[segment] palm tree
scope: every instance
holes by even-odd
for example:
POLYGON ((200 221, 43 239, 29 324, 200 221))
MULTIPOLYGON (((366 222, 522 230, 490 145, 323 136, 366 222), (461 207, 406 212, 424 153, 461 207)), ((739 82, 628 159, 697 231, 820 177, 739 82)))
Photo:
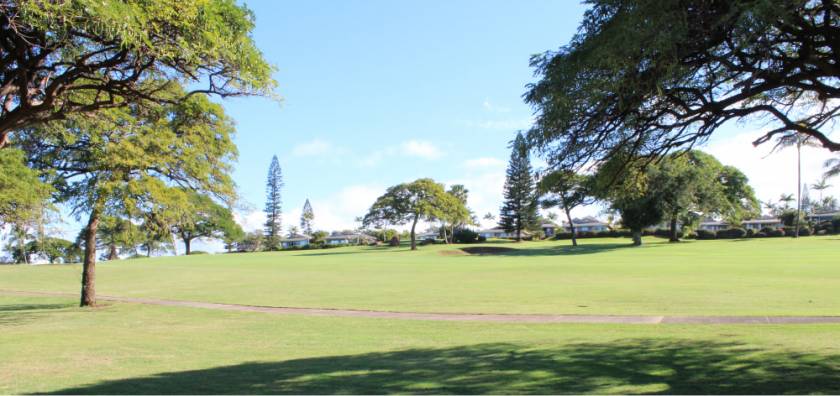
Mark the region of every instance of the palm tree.
POLYGON ((776 215, 778 211, 778 206, 775 202, 771 200, 766 200, 768 201, 762 201, 760 202, 768 212, 772 215, 776 215))
POLYGON ((796 132, 792 132, 778 138, 774 151, 782 148, 795 147, 797 151, 797 202, 794 238, 797 238, 799 233, 799 225, 802 207, 801 194, 802 196, 801 167, 801 148, 804 146, 819 146, 819 145, 812 136, 803 134, 796 132))
MULTIPOLYGON (((813 184, 811 188, 819 192, 819 201, 821 202, 823 199, 823 191, 833 186, 827 183, 828 178, 824 175, 818 182, 813 184)), ((840 166, 840 164, 837 165, 840 166)))
POLYGON ((824 163, 824 167, 828 170, 824 173, 824 178, 829 178, 834 177, 840 174, 840 157, 834 158, 828 160, 824 163))
POLYGON ((779 202, 783 203, 783 205, 782 209, 786 210, 790 208, 790 203, 794 201, 795 200, 793 196, 793 194, 781 194, 779 200, 779 202))

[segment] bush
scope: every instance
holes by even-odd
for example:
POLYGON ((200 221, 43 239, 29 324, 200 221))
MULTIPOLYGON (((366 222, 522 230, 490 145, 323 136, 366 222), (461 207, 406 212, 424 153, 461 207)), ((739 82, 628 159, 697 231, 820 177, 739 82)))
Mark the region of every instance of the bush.
POLYGON ((696 236, 698 240, 708 240, 715 239, 716 237, 716 233, 712 231, 702 229, 698 229, 697 231, 696 229, 696 236))
POLYGON ((454 231, 453 238, 454 243, 474 243, 478 240, 479 234, 469 229, 464 228, 460 229, 454 231))
POLYGON ((735 239, 744 238, 746 235, 746 231, 741 228, 728 228, 730 229, 721 230, 717 231, 716 236, 717 239, 735 239))
POLYGON ((824 232, 820 235, 830 234, 836 232, 836 230, 832 221, 823 221, 815 226, 814 229, 815 233, 824 232))
POLYGON ((591 231, 586 231, 578 233, 578 237, 581 238, 591 238, 596 237, 597 234, 595 232, 591 231))
POLYGON ((831 220, 834 232, 840 232, 840 215, 836 216, 831 220))
POLYGON ((798 231, 799 231, 799 236, 810 236, 814 233, 813 232, 810 228, 806 227, 800 227, 798 231))
POLYGON ((484 236, 480 236, 482 235, 478 236, 477 241, 481 243, 486 242, 487 238, 484 236))
POLYGON ((769 237, 780 237, 785 236, 785 231, 781 229, 773 229, 771 228, 769 232, 768 232, 765 234, 769 237))
POLYGON ((762 231, 758 231, 754 236, 754 237, 759 238, 763 238, 768 236, 768 234, 762 231))
POLYGON ((399 247, 400 245, 400 239, 398 236, 394 236, 390 239, 389 244, 389 246, 394 247, 399 247))
POLYGON ((749 238, 755 237, 756 232, 755 229, 750 228, 752 229, 746 229, 746 237, 749 238))
POLYGON ((790 237, 794 236, 794 227, 792 226, 784 226, 783 228, 784 236, 788 236, 790 237))
POLYGON ((572 238, 572 234, 569 232, 559 232, 555 234, 554 239, 557 240, 568 240, 572 238))
POLYGON ((828 235, 828 231, 824 229, 820 230, 819 229, 816 233, 816 235, 828 235))
POLYGON ((596 233, 596 237, 602 237, 600 238, 607 237, 612 237, 613 231, 609 230, 603 230, 605 231, 600 231, 596 233))

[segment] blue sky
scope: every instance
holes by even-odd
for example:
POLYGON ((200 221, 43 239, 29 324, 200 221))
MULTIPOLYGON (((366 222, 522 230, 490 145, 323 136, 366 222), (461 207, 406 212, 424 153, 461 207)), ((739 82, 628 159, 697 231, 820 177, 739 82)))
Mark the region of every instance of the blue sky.
MULTIPOLYGON (((573 1, 495 2, 483 1, 428 2, 386 1, 318 1, 298 2, 263 1, 247 3, 258 18, 254 38, 268 60, 277 66, 282 104, 254 98, 224 101, 227 112, 237 121, 240 158, 235 175, 242 197, 258 210, 263 204, 265 174, 272 155, 277 154, 285 177, 284 204, 288 224, 296 224, 299 210, 306 198, 312 199, 318 228, 352 227, 354 217, 359 215, 386 186, 421 177, 431 177, 442 182, 463 182, 474 185, 476 211, 496 210, 498 202, 480 189, 496 189, 508 155, 507 142, 530 122, 531 110, 520 100, 527 83, 534 80, 528 63, 531 55, 559 47, 575 33, 584 7, 573 1)), ((249 226, 262 219, 253 214, 249 226)))
MULTIPOLYGON (((237 218, 247 231, 261 228, 266 174, 272 155, 278 155, 284 174, 284 226, 297 224, 304 201, 309 197, 314 208, 316 229, 336 230, 356 227, 355 218, 362 215, 387 186, 426 176, 447 184, 463 183, 471 190, 469 205, 480 216, 489 211, 498 213, 509 141, 530 123, 532 112, 521 100, 527 83, 534 81, 529 56, 565 45, 576 31, 585 7, 574 1, 308 1, 302 2, 262 0, 247 3, 256 15, 255 39, 267 59, 277 67, 276 78, 283 101, 279 103, 260 98, 242 98, 223 100, 227 113, 236 121, 239 157, 234 176, 245 207, 237 210, 237 218)), ((746 172, 760 199, 776 198, 783 192, 795 192, 795 161, 793 150, 768 156, 767 148, 754 149, 750 143, 766 127, 756 123, 726 124, 703 149, 746 172)), ((829 154, 823 150, 808 149, 803 156, 804 180, 810 183, 817 179, 829 154)), ((80 225, 68 217, 61 226, 66 237, 74 238, 80 225)), ((577 209, 575 215, 598 215, 599 206, 577 209)), ((218 242, 197 247, 206 250, 220 249, 218 242)), ((840 197, 839 180, 830 193, 840 197)))

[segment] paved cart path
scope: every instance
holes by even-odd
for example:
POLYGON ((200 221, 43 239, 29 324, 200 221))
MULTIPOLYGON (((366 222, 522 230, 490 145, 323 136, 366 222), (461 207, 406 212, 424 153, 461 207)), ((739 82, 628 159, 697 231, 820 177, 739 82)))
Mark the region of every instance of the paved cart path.
MULTIPOLYGON (((600 323, 623 324, 799 324, 840 323, 840 316, 656 316, 634 315, 569 315, 537 314, 490 314, 468 313, 430 313, 319 308, 280 307, 217 303, 191 301, 98 295, 97 300, 165 306, 174 306, 232 311, 257 312, 276 314, 290 314, 314 316, 380 318, 414 320, 491 322, 502 323, 583 323, 596 324, 600 323)), ((0 289, 0 294, 34 296, 50 296, 77 297, 76 293, 6 290, 0 289)))

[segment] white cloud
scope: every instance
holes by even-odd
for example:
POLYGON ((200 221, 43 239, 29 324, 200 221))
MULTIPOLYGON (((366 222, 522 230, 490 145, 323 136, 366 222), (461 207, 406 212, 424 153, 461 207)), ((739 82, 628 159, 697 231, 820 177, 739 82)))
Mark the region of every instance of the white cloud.
POLYGON ((490 112, 506 113, 510 112, 510 108, 496 105, 490 102, 489 99, 485 99, 482 104, 482 107, 486 110, 490 112))
POLYGON ((439 158, 444 154, 437 146, 429 142, 416 140, 410 140, 402 143, 400 147, 403 154, 407 155, 431 160, 439 158))
POLYGON ((504 167, 507 163, 505 161, 497 158, 491 157, 481 157, 479 158, 469 159, 464 162, 465 167, 471 169, 494 168, 504 167))
POLYGON ((314 140, 296 145, 293 149, 292 154, 299 157, 316 156, 328 154, 334 151, 334 146, 330 142, 320 139, 314 139, 314 140))
MULTIPOLYGON (((745 173, 756 192, 757 197, 762 200, 777 200, 781 194, 788 194, 795 193, 797 188, 796 153, 795 148, 790 148, 771 153, 772 144, 765 144, 758 147, 752 147, 752 141, 761 134, 755 131, 739 133, 725 140, 716 141, 700 149, 713 155, 725 164, 735 166, 745 173)), ((833 155, 826 149, 805 147, 802 150, 802 184, 810 185, 820 179, 824 171, 823 163, 833 155)), ((834 182, 834 186, 823 194, 840 197, 840 182, 834 182)), ((819 198, 815 192, 809 192, 812 199, 819 198)))

